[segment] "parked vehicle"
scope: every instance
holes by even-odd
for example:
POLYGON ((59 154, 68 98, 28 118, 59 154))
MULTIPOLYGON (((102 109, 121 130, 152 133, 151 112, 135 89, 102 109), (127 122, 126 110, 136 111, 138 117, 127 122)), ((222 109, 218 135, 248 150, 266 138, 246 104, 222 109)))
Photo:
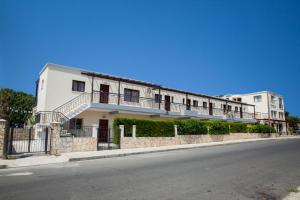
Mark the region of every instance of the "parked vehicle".
POLYGON ((300 134, 300 128, 296 128, 294 131, 294 133, 299 134, 300 134))

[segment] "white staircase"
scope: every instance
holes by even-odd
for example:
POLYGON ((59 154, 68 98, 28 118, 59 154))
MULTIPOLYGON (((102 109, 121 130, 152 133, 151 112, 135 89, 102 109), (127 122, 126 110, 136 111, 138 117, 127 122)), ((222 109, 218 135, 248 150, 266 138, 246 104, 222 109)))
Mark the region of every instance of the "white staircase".
POLYGON ((89 106, 91 101, 91 94, 87 93, 84 93, 72 99, 66 103, 59 107, 53 110, 53 112, 61 113, 69 119, 71 119, 78 115, 87 109, 88 109, 89 106))

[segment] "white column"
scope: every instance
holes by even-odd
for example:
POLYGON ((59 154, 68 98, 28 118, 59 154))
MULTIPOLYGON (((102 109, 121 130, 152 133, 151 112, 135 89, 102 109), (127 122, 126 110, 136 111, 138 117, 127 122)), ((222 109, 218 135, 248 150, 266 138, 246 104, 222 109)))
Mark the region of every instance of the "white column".
POLYGON ((98 125, 94 124, 91 126, 93 126, 92 131, 92 137, 97 138, 98 130, 98 125))
POLYGON ((177 125, 174 125, 175 138, 178 134, 177 127, 177 125))
POLYGON ((136 125, 133 125, 132 128, 132 136, 135 140, 136 138, 136 125))
POLYGON ((124 125, 119 125, 120 133, 120 139, 124 138, 124 125))

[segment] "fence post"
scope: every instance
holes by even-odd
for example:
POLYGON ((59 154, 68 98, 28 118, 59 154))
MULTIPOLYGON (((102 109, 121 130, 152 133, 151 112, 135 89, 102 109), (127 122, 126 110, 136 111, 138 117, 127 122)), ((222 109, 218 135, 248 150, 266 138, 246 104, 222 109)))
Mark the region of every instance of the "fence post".
POLYGON ((0 159, 1 157, 5 159, 7 156, 7 151, 8 135, 8 124, 6 120, 0 120, 0 159))
POLYGON ((45 154, 47 154, 48 144, 48 135, 49 137, 48 132, 49 128, 47 127, 46 126, 45 140, 45 147, 44 151, 45 149, 45 154))
POLYGON ((13 145, 14 131, 14 127, 11 127, 10 129, 9 144, 9 149, 8 153, 11 154, 12 154, 13 149, 13 145))
POLYGON ((132 136, 135 140, 136 138, 136 125, 133 125, 132 128, 132 136))
POLYGON ((174 134, 176 138, 178 135, 177 125, 174 125, 174 132, 176 134, 174 134))
POLYGON ((32 134, 31 136, 32 132, 32 127, 29 128, 29 132, 28 145, 28 152, 30 152, 31 146, 31 140, 32 134))
POLYGON ((122 140, 124 137, 124 125, 119 125, 119 142, 120 150, 122 147, 122 140))
POLYGON ((51 123, 52 131, 51 129, 50 140, 51 140, 50 153, 52 155, 59 155, 60 151, 60 138, 61 128, 59 123, 51 123))

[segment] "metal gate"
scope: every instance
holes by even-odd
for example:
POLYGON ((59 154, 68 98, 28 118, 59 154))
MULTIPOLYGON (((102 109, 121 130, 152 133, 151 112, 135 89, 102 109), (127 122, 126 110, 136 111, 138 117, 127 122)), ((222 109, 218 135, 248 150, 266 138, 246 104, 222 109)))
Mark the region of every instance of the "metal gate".
POLYGON ((51 132, 51 128, 48 126, 46 126, 39 125, 35 128, 29 127, 19 128, 11 127, 9 130, 9 134, 7 146, 7 151, 8 155, 24 154, 29 153, 43 153, 47 154, 50 150, 50 145, 51 141, 50 138, 51 132))
POLYGON ((116 134, 117 133, 113 133, 113 129, 109 128, 98 128, 97 141, 97 149, 98 151, 102 150, 106 150, 119 149, 120 147, 119 132, 118 130, 118 134, 117 138, 116 135, 114 138, 114 134, 116 134))

